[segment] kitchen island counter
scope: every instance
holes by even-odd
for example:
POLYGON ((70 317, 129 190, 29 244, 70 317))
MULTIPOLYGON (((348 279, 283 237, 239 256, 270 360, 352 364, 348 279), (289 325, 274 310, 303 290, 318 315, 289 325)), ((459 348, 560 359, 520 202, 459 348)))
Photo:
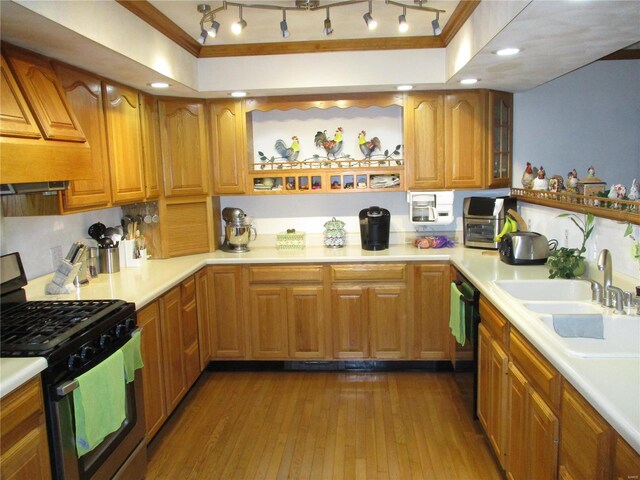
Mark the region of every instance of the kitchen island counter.
MULTIPOLYGON (((249 252, 238 254, 219 251, 209 253, 163 260, 150 260, 141 268, 123 268, 120 272, 109 275, 103 274, 69 294, 50 296, 44 294, 45 287, 52 275, 44 276, 30 281, 26 289, 29 300, 118 298, 134 302, 138 310, 206 265, 325 263, 384 262, 414 262, 449 261, 471 281, 480 291, 562 374, 627 441, 636 451, 640 453, 640 358, 581 358, 567 354, 551 339, 550 334, 535 316, 516 306, 493 285, 496 280, 548 279, 548 269, 543 266, 512 266, 501 262, 496 252, 461 247, 421 250, 407 244, 395 245, 384 251, 363 251, 358 244, 339 249, 330 249, 319 246, 309 246, 302 250, 277 250, 272 247, 254 247, 249 252)), ((623 287, 629 288, 632 279, 622 276, 623 287)), ((4 368, 1 369, 0 384, 4 384, 4 368)), ((596 273, 595 280, 601 280, 596 273)))

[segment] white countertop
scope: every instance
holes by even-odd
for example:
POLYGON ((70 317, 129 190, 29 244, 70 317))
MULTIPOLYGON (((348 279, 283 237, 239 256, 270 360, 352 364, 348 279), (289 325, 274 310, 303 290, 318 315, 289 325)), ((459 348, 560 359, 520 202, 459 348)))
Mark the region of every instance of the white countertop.
MULTIPOLYGON (((393 245, 387 250, 376 252, 363 251, 358 244, 339 249, 330 249, 319 246, 309 246, 302 250, 277 250, 272 247, 255 247, 249 252, 240 254, 218 251, 211 253, 161 260, 150 260, 141 268, 126 268, 112 275, 102 274, 71 294, 53 296, 43 294, 52 274, 30 281, 26 288, 28 300, 116 298, 134 302, 139 309, 207 264, 331 263, 352 262, 421 261, 451 261, 529 340, 627 441, 640 454, 640 359, 628 358, 581 358, 568 355, 549 338, 550 334, 534 316, 517 308, 491 284, 495 280, 524 279, 547 279, 548 272, 545 266, 511 266, 501 262, 494 252, 461 247, 419 250, 410 245, 393 245)), ((14 371, 20 371, 19 361, 36 359, 0 359, 0 394, 4 395, 21 384, 14 371)), ((43 369, 32 371, 26 363, 22 383, 43 369)))

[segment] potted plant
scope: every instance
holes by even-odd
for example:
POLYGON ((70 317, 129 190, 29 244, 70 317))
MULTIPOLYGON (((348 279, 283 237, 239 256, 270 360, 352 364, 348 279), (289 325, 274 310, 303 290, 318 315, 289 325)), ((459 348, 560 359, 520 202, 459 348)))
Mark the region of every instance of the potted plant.
POLYGON ((577 248, 561 247, 556 249, 551 252, 547 260, 547 264, 549 267, 549 278, 558 278, 571 279, 581 276, 585 270, 584 258, 583 255, 586 251, 586 243, 592 233, 594 226, 594 214, 588 213, 584 219, 573 213, 558 214, 558 218, 569 217, 583 234, 583 240, 581 246, 577 248))

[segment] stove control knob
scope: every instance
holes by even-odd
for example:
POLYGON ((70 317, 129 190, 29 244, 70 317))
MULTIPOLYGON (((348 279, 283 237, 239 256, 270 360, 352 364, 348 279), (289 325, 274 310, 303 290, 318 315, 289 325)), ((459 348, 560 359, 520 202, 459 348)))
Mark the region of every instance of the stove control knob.
POLYGON ((83 361, 86 361, 92 358, 96 353, 96 349, 90 346, 86 346, 81 349, 80 356, 83 361))
POLYGON ((69 370, 74 370, 78 368, 82 365, 83 362, 79 354, 73 354, 69 357, 67 366, 69 370))
POLYGON ((113 340, 112 336, 108 334, 102 334, 99 340, 99 345, 101 349, 105 349, 113 340))
POLYGON ((132 318, 130 318, 125 321, 126 329, 129 332, 133 331, 136 327, 136 320, 132 318))
POLYGON ((126 328, 125 324, 119 324, 116 326, 115 333, 116 337, 118 338, 122 338, 126 333, 126 328))

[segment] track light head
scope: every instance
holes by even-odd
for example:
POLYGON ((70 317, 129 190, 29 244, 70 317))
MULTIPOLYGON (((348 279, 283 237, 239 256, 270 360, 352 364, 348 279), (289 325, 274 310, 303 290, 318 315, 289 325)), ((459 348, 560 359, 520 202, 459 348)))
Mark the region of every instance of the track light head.
POLYGON ((286 10, 282 10, 283 16, 283 18, 281 22, 280 21, 280 26, 281 34, 283 38, 286 38, 290 36, 290 32, 289 32, 287 23, 286 18, 286 10))
POLYGON ((399 23, 399 27, 398 27, 400 32, 403 33, 407 32, 409 28, 409 26, 406 20, 406 9, 407 8, 403 9, 403 13, 398 17, 399 23))
POLYGON ((323 35, 328 36, 333 33, 333 30, 330 18, 329 9, 328 7, 327 10, 327 15, 325 20, 324 21, 323 35))
POLYGON ((214 38, 217 36, 219 28, 220 28, 220 23, 212 19, 210 28, 207 31, 209 37, 214 38))
POLYGON ((234 34, 239 35, 242 31, 247 26, 247 22, 243 19, 242 10, 242 6, 239 6, 239 21, 235 23, 231 26, 231 29, 234 34))
POLYGON ((363 16, 365 22, 369 30, 374 30, 377 26, 377 22, 372 18, 371 13, 367 12, 363 16))
POLYGON ((204 45, 209 34, 208 35, 208 31, 203 28, 202 30, 201 28, 201 33, 199 38, 198 41, 201 45, 204 45))
POLYGON ((440 27, 439 20, 439 12, 436 12, 436 17, 432 22, 431 21, 433 30, 434 36, 440 35, 442 32, 442 28, 440 27))

